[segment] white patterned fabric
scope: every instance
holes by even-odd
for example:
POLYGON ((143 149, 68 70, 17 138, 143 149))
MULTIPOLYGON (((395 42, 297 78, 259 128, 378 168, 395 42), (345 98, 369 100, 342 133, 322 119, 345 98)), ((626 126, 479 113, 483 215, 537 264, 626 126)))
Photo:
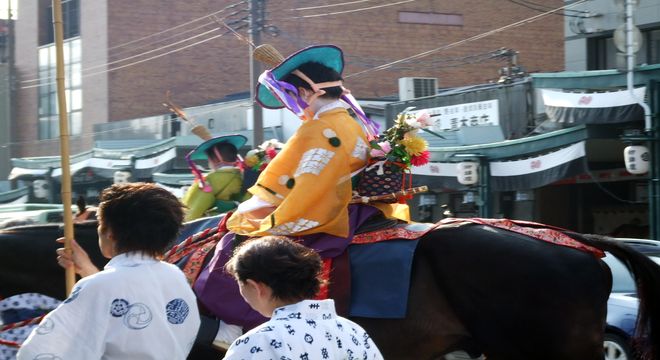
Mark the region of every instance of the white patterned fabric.
MULTIPOLYGON (((25 293, 6 298, 0 301, 0 325, 5 325, 34 318, 40 316, 57 307, 61 301, 45 295, 36 293, 25 293)), ((27 338, 36 325, 28 325, 0 332, 0 339, 13 342, 20 344, 27 338)), ((0 360, 15 360, 18 348, 11 346, 0 344, 0 360)))
POLYGON ((333 300, 305 300, 298 303, 281 307, 275 310, 270 320, 246 333, 234 342, 229 349, 224 359, 229 360, 249 359, 254 360, 279 359, 304 360, 329 359, 358 359, 373 360, 384 359, 378 349, 365 330, 355 323, 336 314, 333 300))
POLYGON ((366 160, 369 147, 365 141, 360 138, 358 138, 355 146, 352 152, 352 156, 359 159, 364 160, 366 160))
POLYGON ((314 148, 309 150, 304 153, 296 171, 293 177, 297 177, 303 174, 308 173, 319 175, 322 170, 326 167, 335 154, 335 152, 331 151, 321 148, 314 148))
POLYGON ((319 222, 305 219, 299 219, 294 222, 290 222, 279 225, 274 227, 269 230, 273 235, 288 235, 303 231, 308 230, 315 227, 319 225, 319 222))
POLYGON ((195 296, 181 271, 173 265, 139 254, 132 253, 115 256, 102 271, 79 281, 70 295, 61 305, 47 315, 22 346, 18 354, 19 360, 48 359, 109 359, 185 359, 192 347, 200 324, 200 319, 195 296))

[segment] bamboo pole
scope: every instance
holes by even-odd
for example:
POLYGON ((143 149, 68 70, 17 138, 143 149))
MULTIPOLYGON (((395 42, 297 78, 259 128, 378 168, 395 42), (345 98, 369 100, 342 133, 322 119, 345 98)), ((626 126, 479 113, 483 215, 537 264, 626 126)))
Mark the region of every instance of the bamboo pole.
MULTIPOLYGON (((73 218, 71 210, 72 205, 71 192, 71 178, 69 158, 69 132, 65 90, 63 44, 63 28, 61 0, 52 0, 53 8, 53 23, 55 36, 56 54, 56 78, 58 102, 59 123, 60 135, 60 153, 62 174, 61 179, 61 196, 63 207, 65 250, 67 253, 71 253, 72 246, 71 245, 74 234, 73 229, 73 218)), ((75 271, 73 266, 65 268, 66 294, 70 293, 75 283, 75 271)))

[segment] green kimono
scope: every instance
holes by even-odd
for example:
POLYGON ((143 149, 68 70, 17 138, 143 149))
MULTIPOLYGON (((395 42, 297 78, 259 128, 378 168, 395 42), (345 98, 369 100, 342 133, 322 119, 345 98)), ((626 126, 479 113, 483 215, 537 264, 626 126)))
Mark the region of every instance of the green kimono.
POLYGON ((204 216, 205 212, 215 207, 217 213, 223 213, 232 210, 237 206, 239 202, 245 200, 241 190, 243 180, 241 172, 238 168, 232 167, 223 167, 205 175, 205 180, 212 188, 212 192, 205 192, 199 186, 199 182, 195 181, 185 194, 182 201, 188 208, 184 221, 190 221, 204 216))

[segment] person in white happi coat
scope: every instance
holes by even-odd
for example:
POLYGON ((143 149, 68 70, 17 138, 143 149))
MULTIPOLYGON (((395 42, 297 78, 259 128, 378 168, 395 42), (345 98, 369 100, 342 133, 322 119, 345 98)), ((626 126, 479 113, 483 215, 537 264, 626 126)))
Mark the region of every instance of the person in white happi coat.
MULTIPOLYGON (((102 271, 94 273, 96 269, 75 269, 86 276, 76 284, 69 297, 59 306, 45 317, 22 346, 16 358, 22 360, 45 359, 109 359, 185 359, 192 348, 200 323, 200 319, 195 297, 182 272, 175 266, 158 260, 180 229, 184 215, 181 202, 169 192, 151 183, 115 184, 103 191, 97 213, 99 221, 99 245, 104 256, 111 259, 102 271)), ((72 264, 71 258, 60 252, 60 263, 72 264)))
POLYGON ((301 360, 324 359, 383 359, 379 350, 364 329, 357 324, 336 314, 333 300, 312 300, 320 288, 321 261, 319 256, 315 251, 284 237, 268 236, 248 241, 241 245, 224 267, 238 282, 241 295, 251 307, 270 320, 246 333, 233 342, 225 356, 225 360, 253 359, 290 359, 301 360))

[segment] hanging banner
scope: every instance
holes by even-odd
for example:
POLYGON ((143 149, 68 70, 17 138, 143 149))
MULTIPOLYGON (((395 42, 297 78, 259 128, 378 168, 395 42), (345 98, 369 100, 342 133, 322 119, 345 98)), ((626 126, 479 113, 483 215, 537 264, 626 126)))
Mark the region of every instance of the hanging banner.
MULTIPOLYGON (((546 114, 550 120, 561 123, 578 124, 619 123, 644 120, 643 108, 637 104, 637 100, 631 96, 628 90, 600 93, 571 93, 545 89, 541 89, 546 114)), ((633 90, 635 97, 639 99, 645 99, 646 87, 641 87, 633 90)))
POLYGON ((431 127, 431 131, 438 131, 455 130, 463 127, 482 126, 486 125, 491 126, 495 126, 499 125, 499 106, 498 100, 483 101, 423 109, 412 112, 415 115, 420 112, 425 112, 429 114, 433 123, 431 127))
POLYGON ((509 191, 531 189, 544 186, 565 178, 575 176, 587 171, 585 143, 586 142, 582 141, 553 152, 538 156, 519 160, 490 162, 491 189, 495 191, 509 191))

